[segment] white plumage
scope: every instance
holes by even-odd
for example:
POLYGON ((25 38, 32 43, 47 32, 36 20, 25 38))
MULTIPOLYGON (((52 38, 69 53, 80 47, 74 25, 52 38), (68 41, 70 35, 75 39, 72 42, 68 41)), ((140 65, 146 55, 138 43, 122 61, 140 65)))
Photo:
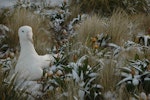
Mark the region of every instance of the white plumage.
POLYGON ((15 68, 15 73, 17 73, 17 78, 16 76, 17 81, 24 80, 31 80, 31 81, 40 79, 42 77, 43 73, 43 68, 47 67, 54 62, 54 57, 51 55, 44 55, 42 56, 38 55, 35 49, 33 44, 33 40, 32 35, 33 37, 32 28, 29 26, 23 26, 19 28, 18 32, 19 38, 21 49, 21 50, 18 61, 15 68))

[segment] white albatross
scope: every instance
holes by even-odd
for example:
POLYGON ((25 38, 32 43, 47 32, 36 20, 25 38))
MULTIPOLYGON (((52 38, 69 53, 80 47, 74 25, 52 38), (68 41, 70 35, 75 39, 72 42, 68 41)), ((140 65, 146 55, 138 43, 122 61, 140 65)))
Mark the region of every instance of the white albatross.
POLYGON ((37 54, 36 50, 35 49, 33 44, 33 40, 32 36, 33 36, 32 28, 29 26, 23 26, 19 28, 18 32, 19 38, 21 49, 20 53, 15 69, 15 74, 17 74, 16 81, 25 80, 32 81, 37 80, 41 78, 43 74, 43 69, 47 67, 55 61, 53 56, 49 54, 44 55, 42 56, 37 54))

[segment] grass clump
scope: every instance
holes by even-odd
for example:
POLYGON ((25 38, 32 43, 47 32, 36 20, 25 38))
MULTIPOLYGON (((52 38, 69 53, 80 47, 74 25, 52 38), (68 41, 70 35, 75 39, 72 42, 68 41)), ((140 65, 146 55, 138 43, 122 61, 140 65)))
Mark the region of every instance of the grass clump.
POLYGON ((87 19, 81 23, 77 29, 78 36, 78 40, 82 43, 86 45, 89 45, 91 43, 91 39, 92 37, 96 37, 97 34, 103 33, 106 29, 105 30, 106 26, 105 28, 105 21, 104 23, 100 16, 96 15, 94 15, 89 17, 87 19))
POLYGON ((113 60, 109 60, 109 62, 107 63, 108 60, 109 59, 104 59, 107 60, 107 61, 104 62, 105 64, 104 68, 101 70, 100 70, 99 74, 100 72, 100 80, 99 78, 100 82, 100 83, 104 88, 103 92, 112 91, 114 91, 116 86, 116 84, 119 80, 120 79, 118 75, 117 77, 116 65, 114 61, 113 60))
POLYGON ((107 33, 108 34, 112 37, 112 42, 118 44, 118 45, 122 45, 125 41, 126 40, 131 40, 132 34, 130 34, 131 29, 130 31, 129 26, 131 22, 129 19, 127 14, 122 10, 117 10, 117 12, 116 10, 110 18, 107 24, 108 24, 107 33))
POLYGON ((115 11, 111 17, 107 19, 108 18, 104 18, 97 16, 99 15, 94 15, 90 17, 89 17, 84 21, 82 22, 77 30, 78 34, 79 41, 83 43, 84 44, 88 44, 88 46, 92 37, 96 37, 96 35, 102 33, 107 34, 109 34, 107 35, 111 37, 111 42, 115 43, 119 45, 122 45, 123 44, 125 40, 131 40, 132 34, 130 34, 130 30, 131 31, 129 27, 128 26, 130 25, 131 21, 129 19, 128 15, 122 10, 119 10, 115 11))

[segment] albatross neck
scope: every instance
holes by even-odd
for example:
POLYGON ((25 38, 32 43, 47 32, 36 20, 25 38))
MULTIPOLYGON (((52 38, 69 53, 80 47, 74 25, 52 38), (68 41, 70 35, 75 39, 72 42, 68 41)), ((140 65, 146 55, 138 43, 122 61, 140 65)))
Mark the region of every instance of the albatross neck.
POLYGON ((30 41, 20 41, 21 48, 21 52, 19 53, 23 56, 24 55, 38 55, 36 51, 32 42, 30 41))

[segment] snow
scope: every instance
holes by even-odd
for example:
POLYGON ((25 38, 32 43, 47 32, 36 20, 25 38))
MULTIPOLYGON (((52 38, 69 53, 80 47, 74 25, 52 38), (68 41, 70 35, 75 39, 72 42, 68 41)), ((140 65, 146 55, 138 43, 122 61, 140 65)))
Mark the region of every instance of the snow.
POLYGON ((80 78, 75 70, 72 70, 73 80, 74 78, 76 82, 79 82, 80 80, 80 78))
POLYGON ((55 73, 59 76, 63 75, 63 72, 60 70, 59 70, 55 73))
POLYGON ((85 91, 81 90, 80 91, 79 89, 78 94, 80 98, 79 100, 84 100, 85 91))
POLYGON ((146 94, 143 92, 141 92, 140 95, 140 99, 143 100, 148 100, 146 94))
POLYGON ((144 37, 143 35, 144 41, 144 45, 147 46, 148 46, 148 40, 150 40, 150 36, 146 35, 144 37))
POLYGON ((90 72, 89 77, 95 77, 99 75, 96 73, 91 73, 90 72))
POLYGON ((0 0, 0 8, 10 7, 14 5, 16 0, 0 0))
MULTIPOLYGON (((18 1, 16 0, 0 0, 0 8, 11 7, 18 1)), ((60 6, 61 4, 64 0, 44 0, 47 4, 51 4, 49 5, 53 7, 56 6, 60 6)), ((40 2, 44 1, 42 0, 29 0, 27 1, 35 2, 37 4, 40 2)), ((65 0, 67 1, 69 0, 65 0)), ((22 0, 22 1, 23 1, 24 0, 22 0)))
POLYGON ((135 86, 139 85, 139 80, 138 79, 134 77, 132 80, 133 85, 135 86))
POLYGON ((115 93, 110 91, 109 91, 104 94, 104 98, 107 100, 116 100, 115 93))

